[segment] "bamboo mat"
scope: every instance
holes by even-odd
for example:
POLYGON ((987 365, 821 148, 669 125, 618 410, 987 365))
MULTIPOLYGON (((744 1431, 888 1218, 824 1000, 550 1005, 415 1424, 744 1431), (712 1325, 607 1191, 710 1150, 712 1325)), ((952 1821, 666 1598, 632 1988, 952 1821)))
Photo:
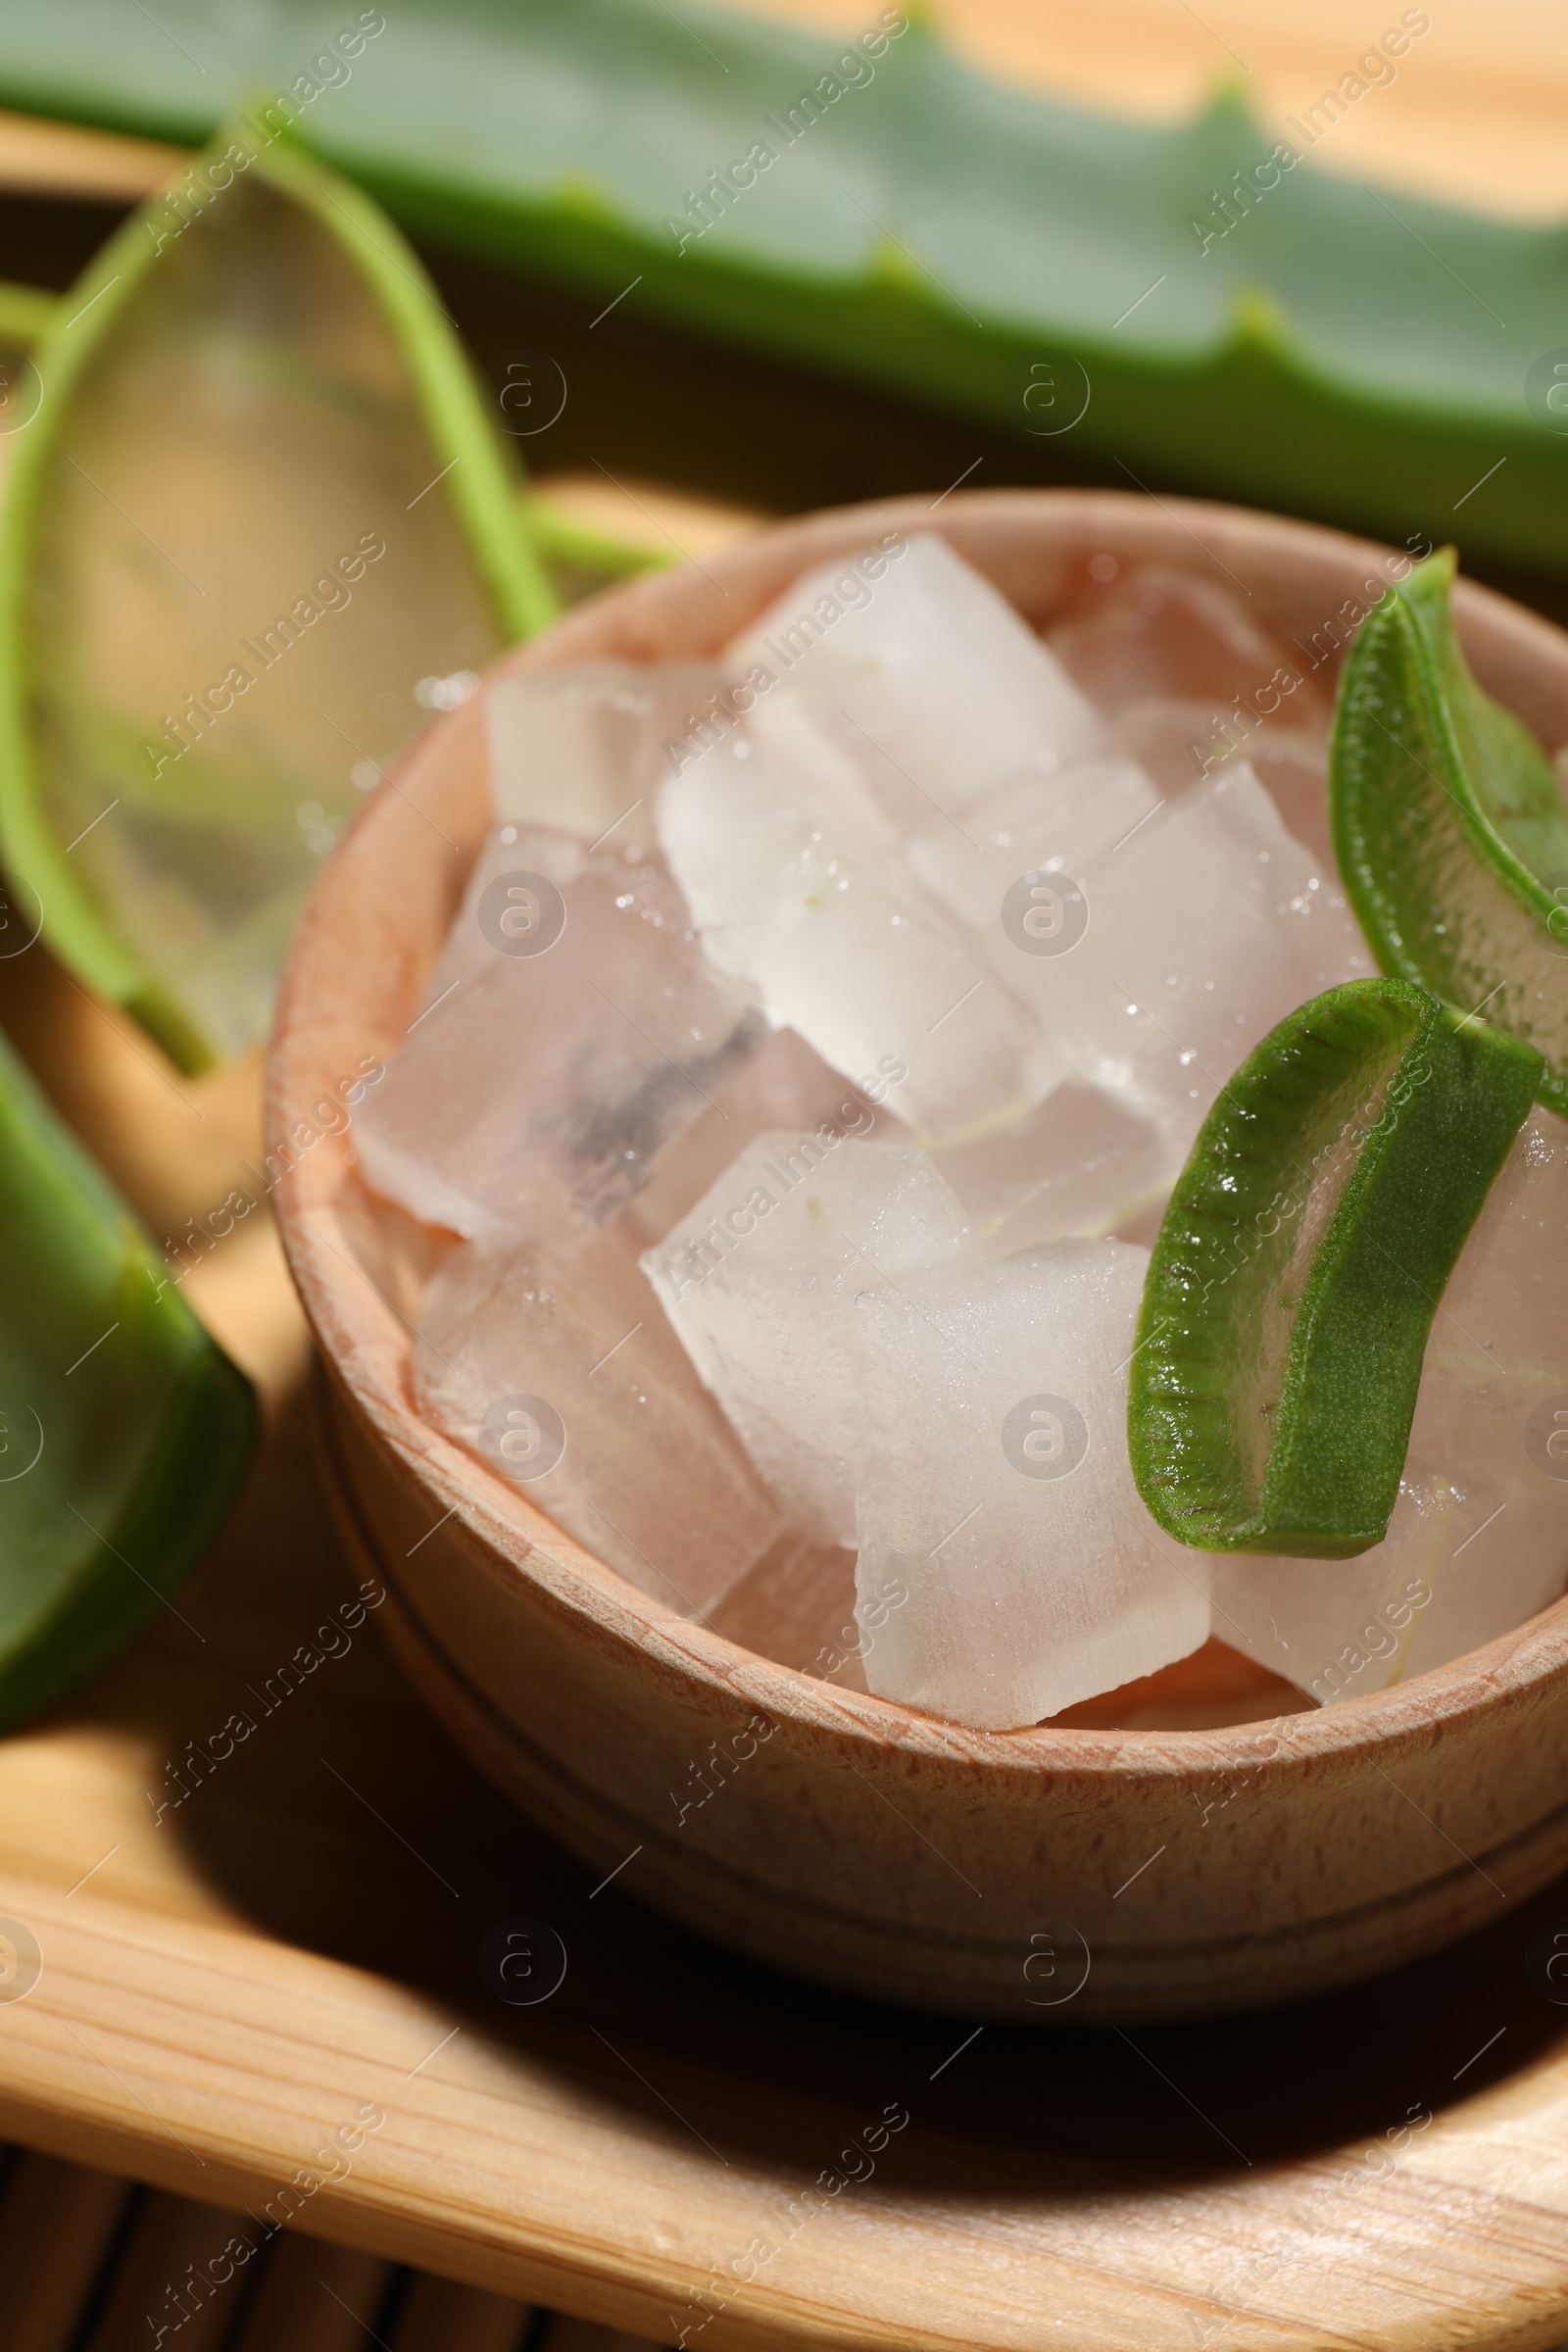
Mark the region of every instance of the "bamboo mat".
POLYGON ((547 2312, 359 2252, 287 2231, 258 2256, 238 2253, 257 2233, 253 2217, 138 2186, 108 2174, 30 2152, 0 2149, 0 2343, 6 2352, 155 2352, 166 2342, 172 2352, 651 2352, 645 2339, 547 2312))

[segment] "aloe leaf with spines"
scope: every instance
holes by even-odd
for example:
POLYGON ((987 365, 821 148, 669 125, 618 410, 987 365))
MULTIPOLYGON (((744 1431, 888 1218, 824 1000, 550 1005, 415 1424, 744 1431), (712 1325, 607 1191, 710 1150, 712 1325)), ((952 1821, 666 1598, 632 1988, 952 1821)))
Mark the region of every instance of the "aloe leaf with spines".
POLYGON ((6 1727, 60 1699, 157 1615, 205 1552, 238 1493, 254 1452, 258 1424, 251 1386, 205 1332, 127 1209, 57 1118, 10 1049, 0 1042, 0 1727, 6 1727))
MULTIPOLYGON (((671 11, 659 0, 405 1, 394 13, 255 0, 241 12, 168 0, 151 17, 117 0, 14 1, 0 16, 0 99, 13 106, 193 143, 264 80, 317 150, 367 185, 410 230, 578 285, 593 317, 620 297, 596 345, 639 312, 1003 430, 1030 466, 1065 454, 1129 489, 1134 476, 1326 516, 1404 541, 1460 503, 1470 549, 1560 571, 1568 445, 1532 373, 1563 349, 1564 227, 1489 219, 1317 167, 1315 144, 1346 135, 1317 109, 1265 131, 1231 88, 1192 121, 1166 125, 1098 118, 973 72, 911 11, 868 9, 858 36, 837 39, 700 0, 671 11)), ((1419 66, 1432 19, 1411 8, 1377 45, 1382 77, 1419 66)))
POLYGON ((1178 1541, 1203 1549, 1343 1560, 1382 1542, 1399 1490, 1428 1334, 1446 1280, 1533 1101, 1543 1064, 1534 1049, 1398 979, 1365 979, 1329 990, 1280 1022, 1221 1092, 1177 1181, 1152 1254, 1130 1372, 1128 1434, 1133 1472, 1148 1509, 1178 1541))
POLYGON ((46 326, 31 355, 44 392, 37 416, 18 439, 0 541, 0 851, 48 944, 85 984, 132 1011, 186 1070, 245 1052, 267 1034, 276 970, 317 867, 361 796, 417 726, 509 641, 546 624, 556 601, 520 519, 509 456, 418 263, 369 198, 282 136, 266 139, 244 122, 221 136, 200 168, 220 183, 206 203, 180 211, 157 197, 119 230, 46 326))
POLYGON ((1477 685, 1459 645, 1451 614, 1452 551, 1441 551, 1386 595, 1366 617, 1348 653, 1340 684, 1330 757, 1330 814, 1340 871, 1369 944, 1383 969, 1424 986, 1464 1011, 1483 1007, 1489 1024, 1508 1029, 1538 1048, 1546 1060, 1540 1098, 1559 1114, 1568 1113, 1568 817, 1556 770, 1527 727, 1477 685))

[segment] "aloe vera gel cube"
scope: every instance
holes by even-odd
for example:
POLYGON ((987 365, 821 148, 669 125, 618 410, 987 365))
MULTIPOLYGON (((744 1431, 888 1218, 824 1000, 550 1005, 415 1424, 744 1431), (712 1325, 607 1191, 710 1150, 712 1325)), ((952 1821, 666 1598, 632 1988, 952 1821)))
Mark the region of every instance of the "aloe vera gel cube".
POLYGON ((852 1081, 892 1055, 905 1069, 899 1111, 923 1138, 948 1142, 1007 1125, 1043 1095, 1060 1074, 1027 1012, 988 968, 971 938, 928 902, 894 851, 856 823, 801 766, 787 768, 760 743, 735 735, 691 760, 662 788, 658 816, 660 845, 690 907, 710 962, 757 992, 773 1023, 792 1027, 852 1081))
POLYGON ((1127 1369, 1148 1252, 1116 1243, 1066 1242, 998 1263, 961 1258, 864 1298, 861 1315, 861 1373, 868 1441, 858 1494, 859 1590, 869 1597, 894 1581, 909 1598, 887 1618, 865 1662, 870 1690, 973 1725, 999 1729, 1033 1723, 1093 1694, 1144 1677, 1199 1646, 1209 1635, 1207 1561, 1168 1541, 1142 1510, 1129 1467, 1125 1430, 1127 1369))
POLYGON ((689 1214, 641 1262, 692 1361, 795 1521, 828 1542, 853 1546, 856 1540, 856 1488, 864 1444, 857 1327, 864 1298, 969 1250, 969 1230, 957 1200, 919 1149, 796 1130, 763 1134, 741 1154, 689 1214))
POLYGON ((1024 774, 1047 774, 1098 748, 1103 732, 1099 717, 1053 654, 995 586, 934 534, 888 538, 843 565, 825 566, 792 583, 727 654, 737 676, 760 672, 771 681, 758 697, 753 723, 761 743, 803 710, 857 766, 899 833, 924 828, 936 811, 957 816, 1024 774))
POLYGON ((425 1000, 355 1131, 362 1163, 370 1184, 417 1216, 467 1237, 578 1246, 616 1215, 650 1174, 661 1149, 701 1116, 715 1090, 766 1032, 751 990, 704 958, 680 894, 657 854, 608 843, 595 850, 569 834, 505 824, 484 850, 425 1000))

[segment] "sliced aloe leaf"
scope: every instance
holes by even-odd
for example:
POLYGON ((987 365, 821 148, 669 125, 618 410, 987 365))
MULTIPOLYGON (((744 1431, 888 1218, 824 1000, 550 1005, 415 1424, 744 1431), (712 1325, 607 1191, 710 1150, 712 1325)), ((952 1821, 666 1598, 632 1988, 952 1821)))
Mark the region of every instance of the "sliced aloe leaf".
POLYGON ((1128 1438, 1135 1476, 1148 1509, 1170 1534, 1198 1548, 1346 1559, 1382 1541, 1399 1487, 1429 1327, 1447 1277, 1533 1099, 1543 1062, 1535 1050, 1397 979, 1368 979, 1339 985, 1293 1013, 1262 1042, 1215 1102, 1177 1184, 1152 1252, 1131 1370, 1128 1438))
POLYGON ((249 1384, 200 1326, 128 1211, 57 1119, 9 1049, 0 1043, 0 1727, 52 1703, 108 1659, 156 1613, 206 1550, 236 1494, 254 1451, 258 1417, 249 1384))
POLYGON ((616 579, 670 567, 680 559, 670 550, 627 541, 577 516, 566 507, 542 494, 528 492, 523 501, 523 524, 540 556, 570 567, 579 572, 616 579))
MULTIPOLYGON (((294 1, 164 0, 152 13, 117 0, 12 9, 0 40, 0 99, 15 107, 194 142, 262 83, 321 154, 368 185, 409 228, 574 281, 620 322, 640 310, 951 413, 986 419, 1031 469, 1097 455, 1125 488, 1130 472, 1344 520, 1402 540, 1461 501, 1469 547, 1561 571, 1568 444, 1551 405, 1564 346, 1560 225, 1489 220, 1412 195, 1370 191, 1314 159, 1334 156, 1345 87, 1265 130, 1231 90, 1190 122, 1156 125, 1098 118, 970 72, 915 9, 874 8, 835 37, 698 0, 520 0, 510 8, 424 0, 313 16, 294 1)), ((1393 25, 1344 84, 1374 110, 1390 102, 1368 89, 1444 38, 1422 12, 1419 31, 1393 25)))
POLYGON ((1530 1041, 1546 1058, 1541 1099, 1568 1115, 1568 819, 1558 779, 1541 748, 1520 721, 1480 690, 1459 650, 1450 612, 1453 551, 1445 550, 1418 567, 1369 613, 1351 646, 1341 678, 1330 761, 1330 816, 1340 870, 1370 946, 1384 969, 1429 988, 1462 1010, 1484 1007, 1488 1021, 1530 1041))
POLYGON ((33 350, 43 406, 19 440, 0 542, 0 848, 14 879, 38 902, 45 940, 85 982, 132 1010, 188 1070, 245 1050, 267 1033, 276 968, 316 870, 360 796, 451 685, 554 612, 552 593, 518 521, 513 482, 452 332, 416 260, 369 199, 278 137, 269 146, 243 124, 199 162, 207 200, 155 199, 105 247, 33 350))

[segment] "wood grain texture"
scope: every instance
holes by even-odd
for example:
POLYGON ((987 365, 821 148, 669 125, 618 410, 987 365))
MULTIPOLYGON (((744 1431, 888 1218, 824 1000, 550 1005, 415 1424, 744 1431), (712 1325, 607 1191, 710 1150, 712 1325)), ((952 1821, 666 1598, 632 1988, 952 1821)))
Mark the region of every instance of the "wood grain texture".
MULTIPOLYGON (((1133 2022, 1260 2005, 1385 1969, 1481 1922, 1505 1884, 1517 1899, 1568 1864, 1568 1600, 1454 1666, 1334 1708, 1205 1730, 1138 1731, 1081 1724, 998 1735, 971 1731, 778 1667, 636 1592, 413 1410, 408 1368, 419 1286, 407 1230, 360 1185, 347 1131, 295 1153, 277 1193, 285 1244, 334 1384, 327 1418, 348 1531, 392 1592, 384 1622, 417 1687, 484 1768, 601 1873, 626 1866, 628 1886, 687 1924, 846 1989, 1023 2023, 1133 2022), (712 1742, 750 1757, 722 1797, 687 1822, 670 1797, 712 1742)), ((285 980, 270 1063, 270 1147, 286 1165, 286 1138, 365 1056, 391 1054, 416 1012, 489 813, 480 707, 472 703, 429 730, 339 845, 302 924, 285 980)), ((1102 493, 958 494, 943 508, 943 531, 1040 624, 1095 551, 1176 564, 1244 584, 1258 621, 1301 645, 1381 568, 1387 552, 1313 527, 1220 508, 1102 493)), ((706 657, 808 566, 930 525, 927 502, 904 501, 793 522, 592 605, 500 666, 514 672, 575 660, 706 657)), ((1455 605, 1477 669, 1555 746, 1568 734, 1568 637, 1471 587, 1455 605)))
MULTIPOLYGON (((1200 2341, 1245 2346, 1547 2346, 1561 2334, 1568 2295, 1568 2053, 1544 2050, 1477 1953, 1450 1978, 1439 2017, 1419 1981, 1327 2034, 1309 2014, 1248 2036, 1247 2062, 1268 2077, 1239 2110, 1237 2072, 1167 2035, 1068 2054, 1057 2072, 1018 2065, 1017 2036, 962 2049, 968 2028, 780 2010, 774 2039, 731 2065, 724 2020, 663 2015, 662 2034, 600 2007, 610 2034, 576 2017, 504 2039, 475 2017, 265 1940, 137 1916, 114 1905, 15 1884, 0 1891, 34 1923, 49 1959, 37 1990, 3 2016, 4 2122, 63 2150, 81 2146, 259 2214, 341 2115, 372 2100, 387 2114, 345 2178, 320 2191, 294 2224, 516 2291, 541 2288, 669 2341, 674 2318, 718 2345, 1089 2346, 1155 2352, 1200 2341), (1363 2121, 1351 2138, 1282 2156, 1278 2122, 1302 2095, 1301 2039, 1322 2068, 1336 2039, 1341 2100, 1363 2121), (911 2120, 859 2187, 803 2206, 804 2188, 889 2103, 911 2120), (1460 2101, 1446 2080, 1502 2015, 1538 2046, 1522 2070, 1460 2101), (1184 2132, 1182 2081, 1206 2119, 1184 2132), (1085 2144, 1066 2155, 1060 2130, 1068 2109, 1085 2144), (455 2021, 465 2030, 422 2068, 418 2062, 455 2021), (1396 2064, 1376 2048, 1377 2034, 1403 2037, 1396 2064), (1447 2038, 1441 2090, 1431 2061, 1447 2038)), ((195 2226, 170 2203, 157 2223, 159 2293, 169 2245, 195 2226)))
POLYGON ((136 204, 184 165, 186 150, 144 139, 93 130, 0 109, 0 189, 136 204))

